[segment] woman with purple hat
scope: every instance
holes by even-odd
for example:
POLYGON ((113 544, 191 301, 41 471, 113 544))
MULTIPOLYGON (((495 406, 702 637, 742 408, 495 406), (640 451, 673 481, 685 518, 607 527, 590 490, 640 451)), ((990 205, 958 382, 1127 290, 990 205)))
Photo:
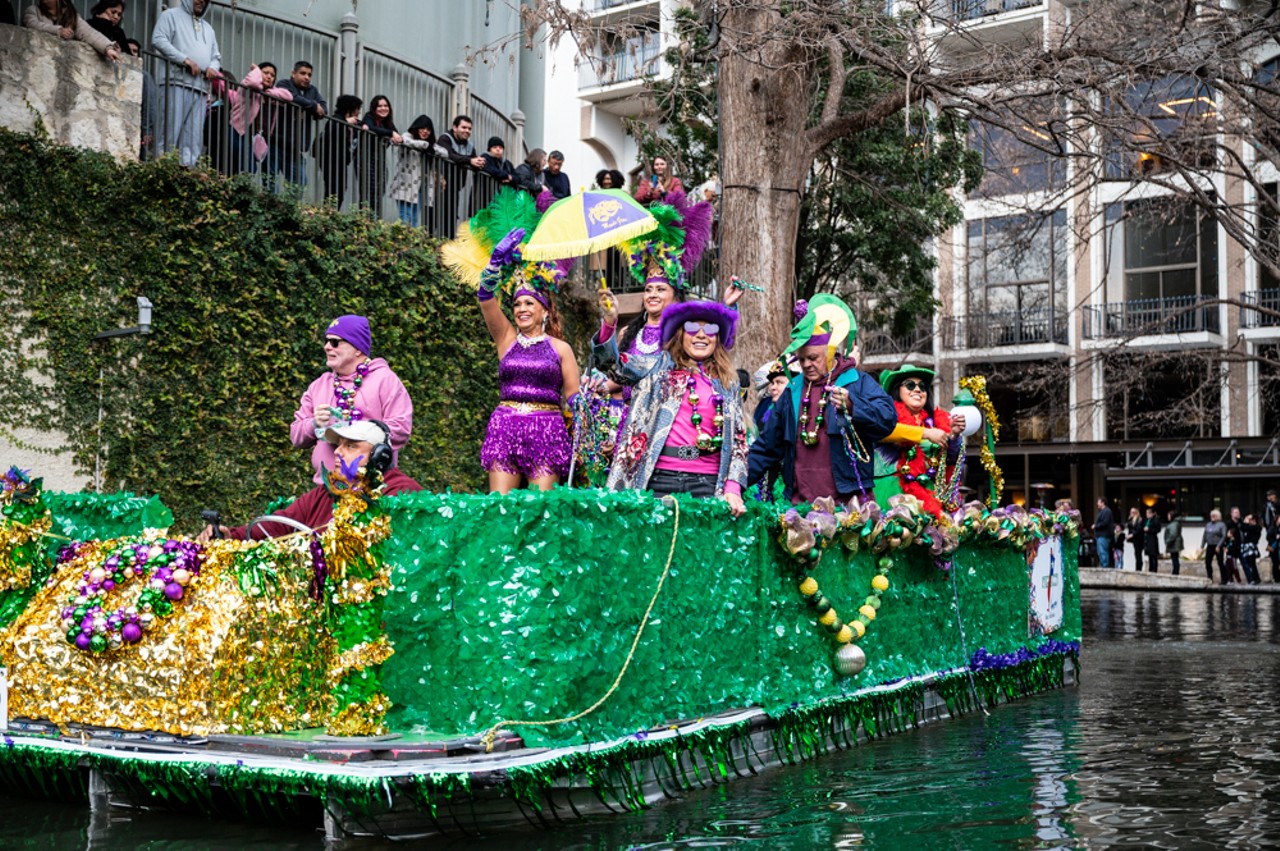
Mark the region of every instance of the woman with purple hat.
POLYGON ((569 399, 579 391, 579 370, 571 347, 561 338, 560 320, 550 291, 527 280, 528 265, 520 261, 519 244, 526 231, 515 228, 494 247, 477 293, 481 312, 499 355, 500 402, 490 418, 481 451, 481 464, 488 473, 490 491, 505 494, 523 486, 549 491, 567 476, 573 447, 563 413, 569 399), (510 300, 514 323, 506 317, 495 296, 505 275, 514 281, 510 300))
POLYGON ((596 356, 617 383, 634 387, 630 415, 619 440, 607 484, 610 489, 650 489, 656 494, 685 493, 698 497, 721 497, 736 517, 746 512, 741 493, 747 477, 746 422, 738 391, 738 380, 728 353, 734 343, 738 314, 724 305, 707 301, 686 301, 671 305, 661 314, 661 348, 653 358, 621 357, 613 336, 595 346, 596 356))
POLYGON ((412 432, 413 407, 408 391, 383 358, 372 358, 371 329, 366 317, 355 315, 343 315, 332 321, 325 331, 323 345, 328 371, 315 379, 303 394, 290 430, 291 442, 298 448, 312 447, 313 481, 322 484, 322 471, 332 468, 335 458, 333 445, 322 439, 326 429, 362 420, 376 419, 384 423, 390 431, 390 441, 397 457, 412 432))

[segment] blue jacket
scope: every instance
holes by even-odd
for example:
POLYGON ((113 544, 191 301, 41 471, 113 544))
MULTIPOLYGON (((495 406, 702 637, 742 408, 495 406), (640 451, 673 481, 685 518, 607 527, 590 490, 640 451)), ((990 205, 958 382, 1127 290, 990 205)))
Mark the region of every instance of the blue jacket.
MULTIPOLYGON (((897 425, 897 413, 891 398, 872 377, 856 369, 851 369, 836 377, 834 385, 848 389, 853 412, 847 418, 829 402, 824 415, 830 449, 833 477, 839 494, 858 494, 861 481, 863 493, 870 495, 873 487, 873 453, 876 443, 888 436, 897 425), (851 423, 867 454, 867 460, 856 460, 849 457, 841 432, 851 423)), ((750 448, 748 471, 748 486, 755 484, 776 464, 781 462, 786 498, 792 498, 795 491, 795 455, 798 436, 798 422, 805 382, 803 376, 796 376, 789 384, 789 396, 780 397, 763 429, 750 448)))

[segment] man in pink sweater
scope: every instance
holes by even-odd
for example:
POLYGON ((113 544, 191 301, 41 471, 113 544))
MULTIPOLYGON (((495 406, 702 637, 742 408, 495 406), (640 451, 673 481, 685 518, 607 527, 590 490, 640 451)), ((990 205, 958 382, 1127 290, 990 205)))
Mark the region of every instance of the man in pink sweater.
POLYGON ((328 370, 313 381, 301 398, 290 432, 292 445, 299 448, 312 447, 313 482, 322 484, 322 471, 334 467, 334 446, 321 438, 330 426, 375 419, 385 423, 390 432, 390 442, 398 458, 412 431, 413 406, 407 389, 382 358, 372 358, 371 332, 368 320, 364 316, 342 315, 329 324, 324 336, 324 349, 328 370))

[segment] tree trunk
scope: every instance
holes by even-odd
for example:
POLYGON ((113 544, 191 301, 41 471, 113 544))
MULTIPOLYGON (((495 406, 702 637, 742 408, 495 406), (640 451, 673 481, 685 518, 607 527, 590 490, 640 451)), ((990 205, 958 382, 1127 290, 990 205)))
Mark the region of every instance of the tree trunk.
POLYGON ((718 83, 720 118, 722 202, 722 254, 719 274, 724 285, 730 275, 764 287, 765 293, 747 292, 739 303, 741 322, 733 357, 736 365, 750 372, 782 351, 793 321, 796 245, 803 187, 813 155, 804 135, 810 112, 812 60, 795 49, 789 51, 767 37, 777 27, 778 15, 769 9, 734 7, 724 15, 718 83))

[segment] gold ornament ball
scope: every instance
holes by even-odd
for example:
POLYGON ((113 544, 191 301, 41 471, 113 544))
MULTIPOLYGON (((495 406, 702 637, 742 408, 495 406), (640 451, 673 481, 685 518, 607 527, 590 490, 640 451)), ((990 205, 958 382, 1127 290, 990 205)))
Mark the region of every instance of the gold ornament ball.
POLYGON ((819 589, 817 581, 812 577, 807 577, 799 584, 799 589, 801 594, 807 597, 811 597, 817 593, 819 589))
POLYGON ((871 580, 871 584, 874 589, 883 592, 888 590, 890 583, 886 576, 878 575, 871 580))
POLYGON ((869 605, 865 604, 859 608, 859 613, 869 621, 875 620, 876 614, 876 610, 869 605))
POLYGON ((856 644, 843 644, 835 655, 835 669, 842 676, 851 677, 855 676, 863 670, 866 664, 866 656, 863 650, 856 644))

